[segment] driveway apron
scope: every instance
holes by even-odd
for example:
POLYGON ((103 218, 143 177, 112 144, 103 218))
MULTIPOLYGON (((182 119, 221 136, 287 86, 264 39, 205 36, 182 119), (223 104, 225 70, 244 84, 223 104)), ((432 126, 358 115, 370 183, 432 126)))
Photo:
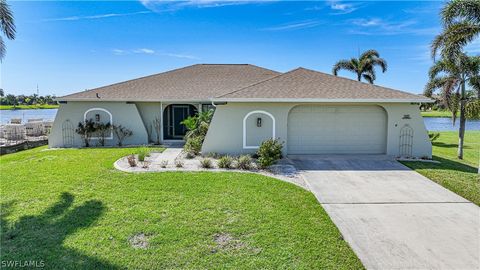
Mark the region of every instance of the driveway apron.
POLYGON ((356 156, 317 156, 313 155, 305 156, 296 155, 289 157, 300 171, 309 187, 340 230, 345 239, 368 269, 480 269, 480 208, 474 204, 415 172, 389 157, 372 155, 356 156))

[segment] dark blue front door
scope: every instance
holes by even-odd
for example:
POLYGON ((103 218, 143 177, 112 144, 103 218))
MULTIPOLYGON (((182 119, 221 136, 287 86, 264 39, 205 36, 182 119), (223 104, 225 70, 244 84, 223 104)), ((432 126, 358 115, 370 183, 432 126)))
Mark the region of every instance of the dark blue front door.
POLYGON ((194 106, 186 104, 174 104, 166 107, 164 114, 164 139, 183 139, 187 131, 185 127, 181 122, 185 119, 196 114, 197 110, 194 106))

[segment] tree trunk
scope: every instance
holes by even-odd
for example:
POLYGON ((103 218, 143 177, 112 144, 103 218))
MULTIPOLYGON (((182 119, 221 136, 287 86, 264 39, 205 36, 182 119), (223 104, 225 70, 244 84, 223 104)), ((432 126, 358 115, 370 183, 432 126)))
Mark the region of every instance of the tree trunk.
POLYGON ((462 100, 460 105, 460 109, 459 134, 459 140, 458 151, 458 155, 457 155, 459 159, 463 159, 463 149, 464 143, 465 127, 466 123, 465 114, 465 105, 466 101, 464 100, 462 100))
POLYGON ((361 74, 359 73, 357 73, 357 79, 360 83, 361 79, 361 74))
POLYGON ((465 115, 465 106, 466 102, 465 89, 465 81, 463 81, 461 87, 462 87, 461 91, 460 106, 459 137, 458 151, 457 156, 459 159, 463 159, 463 148, 464 144, 465 126, 466 122, 465 115))

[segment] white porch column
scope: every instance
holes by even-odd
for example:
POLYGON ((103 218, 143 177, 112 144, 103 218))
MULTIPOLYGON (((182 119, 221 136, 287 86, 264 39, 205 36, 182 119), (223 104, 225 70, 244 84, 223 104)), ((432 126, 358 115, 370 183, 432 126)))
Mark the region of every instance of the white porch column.
POLYGON ((163 144, 164 140, 164 133, 163 135, 164 131, 163 114, 163 104, 164 103, 160 102, 160 111, 161 109, 160 118, 161 127, 160 134, 160 143, 163 144))

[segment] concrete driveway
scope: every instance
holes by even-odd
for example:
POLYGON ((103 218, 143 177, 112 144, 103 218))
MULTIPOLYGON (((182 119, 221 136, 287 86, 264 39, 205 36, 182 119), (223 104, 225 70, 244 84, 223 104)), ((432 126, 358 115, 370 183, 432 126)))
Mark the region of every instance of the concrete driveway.
POLYGON ((304 177, 310 188, 365 266, 369 269, 480 269, 480 208, 472 203, 395 161, 384 156, 289 156, 304 177))

